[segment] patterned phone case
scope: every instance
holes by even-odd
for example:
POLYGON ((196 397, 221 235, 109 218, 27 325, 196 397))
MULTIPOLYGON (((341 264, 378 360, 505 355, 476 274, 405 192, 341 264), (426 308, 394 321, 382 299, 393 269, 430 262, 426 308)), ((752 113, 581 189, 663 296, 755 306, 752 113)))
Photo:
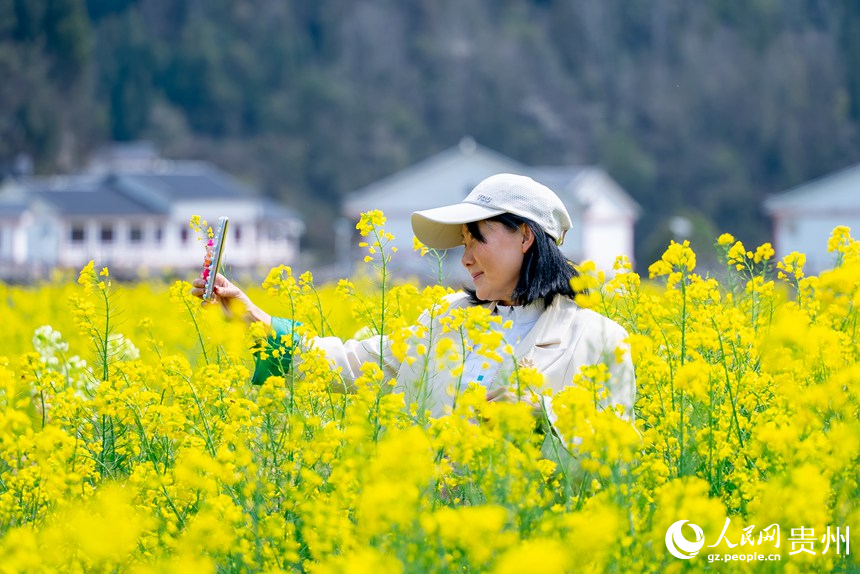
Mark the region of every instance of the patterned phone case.
POLYGON ((215 280, 223 258, 224 248, 228 227, 228 217, 224 216, 219 219, 218 226, 213 237, 208 240, 206 249, 207 249, 202 276, 206 283, 205 284, 203 299, 208 302, 212 298, 215 284, 215 280))

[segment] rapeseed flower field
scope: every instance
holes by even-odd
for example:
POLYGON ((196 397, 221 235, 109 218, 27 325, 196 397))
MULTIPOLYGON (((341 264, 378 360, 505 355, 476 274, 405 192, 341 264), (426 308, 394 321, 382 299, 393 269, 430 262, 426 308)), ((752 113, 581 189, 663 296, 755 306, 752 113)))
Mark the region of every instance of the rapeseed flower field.
MULTIPOLYGON (((314 335, 386 335, 392 352, 406 361, 420 313, 446 317, 443 327, 459 335, 463 344, 416 351, 449 358, 454 370, 468 348, 495 349, 493 318, 480 307, 446 315, 445 287, 392 282, 390 271, 396 260, 381 212, 369 212, 360 221, 367 274, 316 288, 311 275, 277 267, 252 297, 277 314, 301 321, 294 343, 294 367, 256 387, 249 383, 253 352, 264 359, 283 351, 266 343, 268 333, 191 296, 188 282, 120 284, 93 262, 81 270, 77 283, 61 276, 35 287, 0 286, 0 572, 253 572, 366 573, 463 572, 514 573, 726 571, 847 572, 860 570, 852 539, 860 522, 860 243, 839 227, 828 240, 834 267, 818 276, 806 276, 802 253, 776 261, 770 244, 750 250, 726 233, 714 243, 726 265, 719 278, 696 274, 696 255, 687 244, 672 243, 643 279, 622 258, 609 278, 585 261, 580 268, 578 301, 620 322, 628 330, 637 378, 636 416, 597 408, 608 376, 607 365, 585 365, 570 387, 552 397, 557 422, 538 433, 530 404, 487 403, 483 387, 465 386, 452 411, 434 419, 403 400, 378 364, 365 364, 352 393, 336 393, 339 375, 309 342, 314 335)), ((523 362, 510 384, 518 393, 545 394, 540 375, 523 362)), ((415 245, 429 259, 439 254, 415 245)))

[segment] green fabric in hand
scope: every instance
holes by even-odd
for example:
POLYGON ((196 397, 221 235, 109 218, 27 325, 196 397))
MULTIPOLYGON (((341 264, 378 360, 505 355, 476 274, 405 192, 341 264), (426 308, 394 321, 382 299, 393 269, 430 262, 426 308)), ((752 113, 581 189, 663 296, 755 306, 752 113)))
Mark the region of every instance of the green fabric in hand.
POLYGON ((290 370, 292 363, 292 349, 298 342, 298 335, 294 332, 294 328, 302 324, 285 318, 273 317, 271 325, 274 333, 268 337, 264 349, 255 353, 255 366, 251 381, 255 385, 262 385, 270 376, 286 377, 290 370), (276 349, 280 351, 279 356, 275 357, 272 351, 276 349), (262 351, 266 356, 265 360, 260 358, 262 351))

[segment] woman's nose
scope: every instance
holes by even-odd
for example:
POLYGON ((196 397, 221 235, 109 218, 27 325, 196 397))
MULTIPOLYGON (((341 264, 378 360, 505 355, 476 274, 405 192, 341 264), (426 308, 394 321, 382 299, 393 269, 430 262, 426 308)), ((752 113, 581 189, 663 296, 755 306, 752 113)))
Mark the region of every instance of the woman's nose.
POLYGON ((466 245, 463 254, 461 258, 461 264, 466 267, 474 263, 474 259, 473 259, 470 247, 466 245))

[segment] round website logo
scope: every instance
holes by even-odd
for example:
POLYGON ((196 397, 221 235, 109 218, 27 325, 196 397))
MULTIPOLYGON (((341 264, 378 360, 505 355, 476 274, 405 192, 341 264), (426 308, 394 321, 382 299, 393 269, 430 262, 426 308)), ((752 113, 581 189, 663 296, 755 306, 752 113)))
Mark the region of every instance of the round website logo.
POLYGON ((693 523, 689 523, 696 537, 693 542, 687 540, 682 533, 682 526, 689 521, 685 520, 680 520, 671 525, 667 530, 665 538, 666 547, 673 556, 683 559, 689 559, 698 554, 698 552, 704 544, 704 537, 702 529, 693 523))

